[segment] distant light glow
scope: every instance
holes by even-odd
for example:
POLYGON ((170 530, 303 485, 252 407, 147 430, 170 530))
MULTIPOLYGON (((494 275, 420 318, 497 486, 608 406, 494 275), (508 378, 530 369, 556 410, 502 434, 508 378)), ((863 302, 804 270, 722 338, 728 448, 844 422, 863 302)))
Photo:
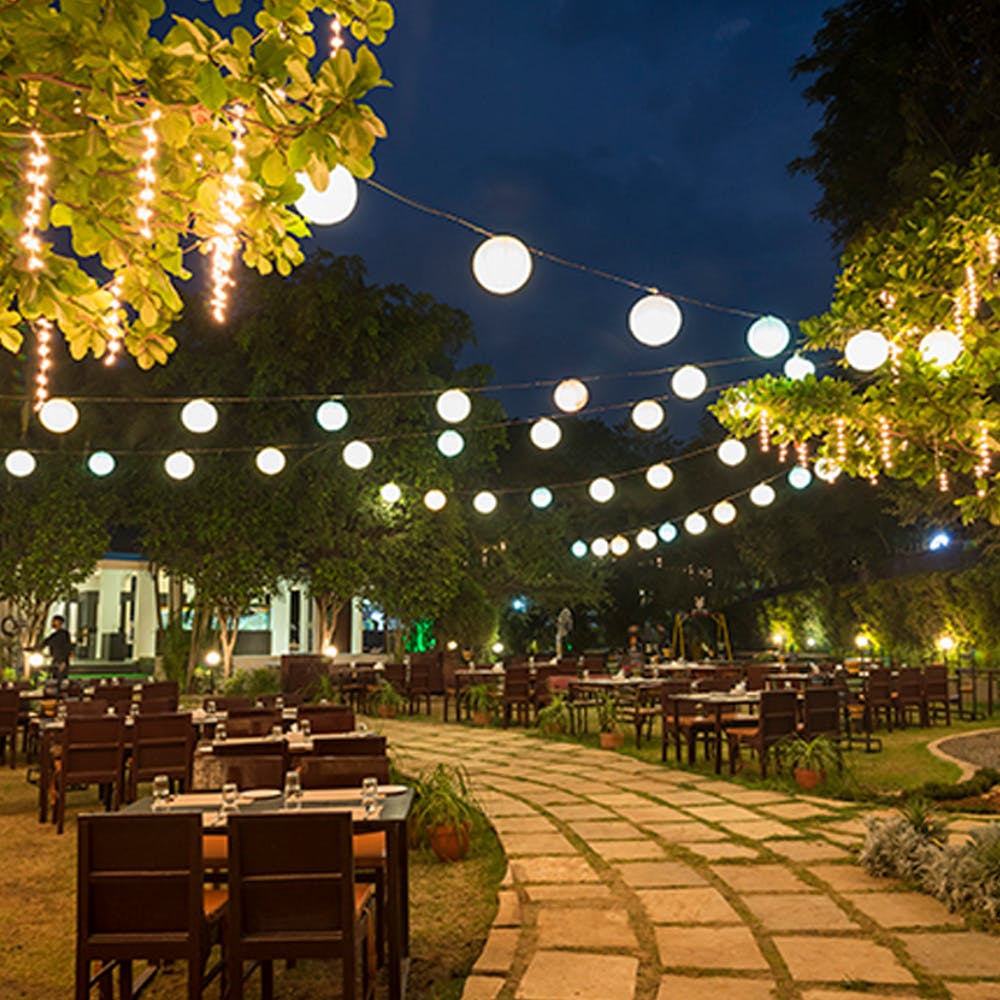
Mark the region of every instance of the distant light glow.
POLYGON ((671 468, 665 463, 657 463, 649 467, 645 475, 647 484, 653 489, 662 490, 670 486, 674 478, 674 474, 671 468))
POLYGON ((733 522, 737 515, 737 510, 734 504, 728 501, 721 501, 714 506, 712 510, 712 515, 714 520, 721 525, 727 525, 733 522))
POLYGON ((463 435, 458 431, 453 429, 449 429, 444 431, 438 436, 436 444, 438 450, 445 458, 453 458, 461 454, 465 446, 465 441, 463 435))
POLYGON ((661 426, 665 418, 663 407, 656 400, 646 399, 636 403, 631 412, 631 418, 634 425, 639 429, 645 431, 651 431, 661 426))
POLYGON ((511 600, 511 609, 518 613, 524 613, 527 609, 528 605, 527 598, 520 596, 511 600))
POLYGON ((798 381, 815 374, 816 368, 814 363, 810 360, 795 354, 784 362, 783 370, 786 377, 798 381))
POLYGON ((939 368, 947 367, 957 360, 962 351, 962 341, 953 332, 943 329, 937 329, 926 334, 922 339, 919 346, 919 352, 922 360, 939 368))
POLYGON ((630 544, 628 540, 625 536, 619 534, 612 538, 609 546, 612 555, 620 558, 627 554, 630 548, 630 544))
POLYGON ((168 456, 164 462, 165 471, 170 478, 177 480, 186 480, 195 472, 195 460, 185 451, 175 451, 168 456))
POLYGON ((616 490, 613 482, 609 479, 605 477, 596 477, 590 484, 587 491, 594 502, 603 504, 608 502, 614 497, 616 490))
POLYGON ((729 438, 721 443, 717 450, 717 455, 720 461, 725 465, 730 467, 734 467, 740 464, 746 459, 748 452, 746 445, 742 441, 733 438, 729 438))
POLYGON ((946 633, 937 638, 936 643, 936 648, 942 652, 949 652, 954 649, 956 644, 954 638, 946 633))
POLYGON ((323 430, 330 432, 336 432, 342 429, 347 425, 349 418, 349 413, 345 405, 338 400, 327 400, 317 407, 315 417, 318 424, 323 430))
POLYGON ((801 466, 795 466, 787 473, 787 481, 790 486, 798 491, 807 488, 810 484, 812 480, 812 473, 808 469, 801 466))
POLYGON ((488 515, 493 513, 497 510, 498 502, 496 495, 490 491, 480 491, 475 496, 473 500, 473 507, 480 515, 488 515))
POLYGON ((697 398, 706 390, 708 383, 707 377, 701 369, 693 365, 685 365, 675 372, 671 380, 671 388, 678 397, 685 400, 693 400, 697 398))
POLYGON ((284 453, 279 449, 275 447, 265 447, 258 452, 256 456, 255 463, 259 471, 265 475, 272 476, 279 474, 286 467, 286 459, 284 453))
POLYGON ((853 335, 847 342, 844 353, 849 365, 858 371, 867 372, 873 371, 879 367, 887 360, 889 353, 888 341, 881 333, 871 330, 863 330, 853 335))
POLYGON ((295 179, 303 187, 304 192, 295 203, 296 210, 308 221, 317 225, 335 225, 349 217, 356 207, 358 196, 358 187, 355 178, 344 166, 337 164, 330 173, 327 186, 321 191, 314 186, 308 174, 304 172, 296 173, 295 179))
POLYGON ((73 429, 79 421, 79 411, 73 402, 64 398, 48 398, 38 410, 39 421, 45 429, 52 433, 60 434, 65 433, 73 429))
POLYGON ((498 655, 503 653, 505 648, 503 642, 497 641, 492 644, 491 649, 494 654, 498 655))
POLYGON ((381 487, 379 492, 381 500, 388 505, 392 505, 398 502, 401 498, 402 492, 399 486, 395 482, 390 482, 385 484, 381 487))
POLYGON ((938 551, 949 547, 952 541, 951 537, 946 531, 939 531, 932 536, 928 545, 929 551, 938 551))
POLYGON ((870 647, 871 643, 870 638, 864 633, 858 633, 855 637, 855 646, 859 649, 866 649, 870 647))
POLYGON ((338 655, 339 651, 335 645, 329 644, 323 648, 323 654, 326 658, 333 659, 338 655))
POLYGON ((446 506, 447 502, 447 497, 445 493, 439 489, 430 489, 424 494, 423 501, 428 510, 434 512, 438 512, 446 506))
POLYGON ((205 653, 204 660, 205 664, 210 667, 217 667, 222 661, 221 655, 217 650, 212 650, 205 653))
POLYGON ((607 556, 610 550, 610 546, 608 540, 602 537, 597 537, 591 543, 590 550, 593 555, 599 558, 603 558, 607 556))
POLYGON ((10 452, 5 458, 5 467, 9 474, 17 478, 24 478, 31 475, 35 471, 37 464, 36 460, 30 452, 22 449, 17 449, 10 452))
POLYGON ((772 316, 763 316, 752 323, 747 332, 746 339, 751 350, 760 357, 767 358, 774 357, 785 349, 790 339, 790 335, 787 325, 779 318, 772 316))
POLYGON ((546 487, 536 487, 530 495, 530 500, 533 506, 539 509, 545 509, 549 507, 553 500, 553 495, 550 489, 546 487))
POLYGON ((749 496, 751 501, 755 506, 762 507, 769 506, 775 499, 776 495, 775 491, 771 485, 767 483, 759 483, 751 489, 749 496))
POLYGON ((658 536, 665 544, 669 544, 677 538, 678 534, 678 529, 672 522, 664 522, 659 528, 657 532, 658 536))

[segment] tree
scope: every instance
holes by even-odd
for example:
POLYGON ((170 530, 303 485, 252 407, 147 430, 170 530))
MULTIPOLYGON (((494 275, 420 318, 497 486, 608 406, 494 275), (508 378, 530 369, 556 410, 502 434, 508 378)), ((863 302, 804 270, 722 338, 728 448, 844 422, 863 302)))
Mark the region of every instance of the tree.
POLYGON ((963 173, 949 167, 935 173, 933 191, 889 228, 872 232, 846 250, 830 311, 802 324, 806 349, 841 351, 858 331, 869 331, 877 347, 882 336, 888 358, 870 374, 791 380, 766 376, 724 392, 712 410, 726 428, 737 435, 768 434, 773 445, 793 444, 827 460, 829 473, 910 481, 922 487, 932 483, 951 496, 965 521, 984 518, 1000 524, 1000 482, 993 468, 993 455, 1000 446, 1000 372, 998 272, 1000 230, 996 229, 995 207, 1000 197, 1000 171, 984 158, 963 173))
POLYGON ((304 221, 288 207, 303 193, 295 173, 305 171, 318 189, 326 189, 330 170, 340 164, 361 178, 372 173, 371 150, 386 127, 361 98, 384 82, 378 61, 365 43, 352 55, 345 46, 317 62, 312 13, 331 14, 358 39, 380 44, 393 22, 393 8, 384 0, 266 0, 253 19, 241 15, 242 0, 213 0, 218 16, 237 21, 227 35, 200 21, 175 15, 166 31, 163 0, 127 0, 101 5, 74 0, 21 0, 0 9, 0 105, 8 131, 0 161, 0 345, 17 352, 23 340, 23 321, 57 324, 75 359, 124 347, 144 369, 165 361, 177 342, 169 331, 183 307, 174 283, 192 277, 183 259, 193 253, 211 256, 214 313, 223 318, 234 258, 265 275, 275 268, 284 276, 303 260, 298 240, 309 233, 304 221), (42 239, 49 227, 69 231, 50 243, 42 239))
POLYGON ((1000 154, 1000 10, 996 4, 977 0, 918 3, 907 0, 850 0, 826 12, 824 26, 815 37, 813 51, 797 60, 794 75, 814 78, 804 92, 809 101, 823 108, 823 123, 812 138, 812 153, 791 163, 791 170, 813 175, 823 190, 814 215, 832 224, 836 240, 847 243, 862 234, 866 226, 887 224, 898 209, 905 208, 930 191, 932 171, 946 163, 968 168, 976 154, 1000 154))
POLYGON ((109 538, 105 518, 109 504, 98 490, 81 488, 79 472, 71 463, 63 461, 36 472, 29 482, 10 481, 5 484, 0 501, 0 598, 9 602, 15 616, 26 622, 23 640, 26 646, 36 646, 44 629, 47 610, 52 603, 65 599, 88 578, 107 549, 109 538))

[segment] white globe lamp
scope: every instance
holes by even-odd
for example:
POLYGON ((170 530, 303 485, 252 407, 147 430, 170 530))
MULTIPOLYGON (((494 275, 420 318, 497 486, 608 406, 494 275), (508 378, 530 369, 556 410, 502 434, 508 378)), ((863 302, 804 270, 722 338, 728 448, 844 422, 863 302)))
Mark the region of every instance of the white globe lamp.
POLYGON ((676 337, 682 325, 682 313, 676 302, 668 297, 652 293, 637 301, 630 310, 628 320, 629 329, 637 341, 646 346, 653 347, 660 347, 668 343, 676 337))
POLYGON ((188 479, 195 472, 195 462, 189 454, 183 451, 176 451, 167 456, 164 462, 165 471, 170 478, 180 481, 188 479))
POLYGON ((834 460, 827 457, 822 457, 817 459, 814 465, 814 471, 817 478, 829 484, 834 483, 840 475, 842 471, 841 467, 834 460))
POLYGON ((465 420, 471 414, 471 400, 465 392, 459 389, 450 389, 440 394, 436 402, 436 409, 439 416, 447 423, 457 424, 465 420))
POLYGON ((558 383, 553 392, 553 401, 558 409, 566 413, 576 413, 582 410, 587 404, 589 400, 589 391, 583 382, 575 378, 568 378, 558 383))
POLYGON ((624 536, 619 534, 612 538, 610 544, 610 550, 613 555, 620 558, 627 554, 630 547, 630 543, 624 536))
POLYGON ((773 358, 786 348, 790 338, 788 327, 781 319, 768 315, 755 320, 748 329, 746 336, 747 343, 751 350, 757 355, 764 358, 773 358))
POLYGON ((692 535, 700 535, 705 532, 708 526, 707 520, 700 512, 694 512, 686 517, 684 523, 685 530, 692 535))
POLYGON ((5 467, 8 473, 17 478, 24 478, 31 475, 35 471, 37 464, 36 460, 30 452, 22 449, 17 449, 10 452, 5 458, 5 467))
POLYGON ((181 423, 190 432, 200 434, 207 433, 214 429, 218 422, 218 411, 212 403, 204 399, 194 399, 185 404, 181 412, 181 423))
POLYGON ((656 463, 648 468, 645 475, 647 484, 652 488, 658 490, 663 490, 670 486, 674 479, 674 474, 671 468, 665 463, 656 463))
POLYGON ((473 500, 473 506, 476 512, 482 515, 488 515, 493 513, 497 508, 498 503, 496 495, 489 491, 480 491, 475 496, 473 500))
POLYGON ((530 440, 536 447, 542 450, 550 450, 554 448, 560 443, 562 436, 562 431, 556 422, 548 418, 541 418, 532 425, 529 434, 530 440))
POLYGON ((802 490, 808 487, 812 480, 812 473, 807 469, 801 466, 796 466, 791 469, 787 475, 787 481, 790 486, 797 490, 802 490))
POLYGON ((473 257, 472 267, 475 278, 484 289, 498 295, 510 294, 522 288, 530 277, 532 270, 532 262, 531 255, 524 243, 515 237, 507 235, 490 237, 478 246, 473 257))
POLYGON ((725 465, 730 467, 734 467, 740 464, 746 459, 748 452, 744 443, 737 439, 731 438, 722 442, 717 449, 717 455, 720 461, 725 465))
POLYGON ((631 418, 634 425, 639 429, 645 431, 653 431, 663 423, 665 416, 663 408, 656 400, 646 399, 636 403, 631 412, 631 418))
POLYGON ((658 539, 655 532, 648 528, 643 528, 636 534, 636 543, 639 548, 645 551, 652 550, 657 544, 658 539))
POLYGON ((553 495, 550 489, 546 487, 537 487, 530 493, 530 501, 535 508, 540 509, 546 509, 553 503, 553 495))
POLYGON ((596 477, 590 484, 588 488, 589 495, 594 502, 602 504, 608 503, 614 497, 616 490, 614 484, 611 480, 605 477, 596 477))
POLYGON ((812 361, 796 354, 785 361, 783 368, 785 376, 793 380, 798 381, 802 380, 808 376, 814 375, 816 370, 815 365, 812 361))
POLYGON ((678 534, 678 530, 674 524, 670 522, 664 522, 658 529, 657 533, 659 537, 665 544, 669 544, 677 538, 678 534))
POLYGON ((589 550, 587 543, 581 539, 574 541, 570 549, 571 553, 575 558, 580 559, 585 557, 589 550))
POLYGON ((327 185, 323 190, 316 189, 306 172, 296 173, 296 179, 305 191, 295 203, 296 208, 305 219, 318 225, 332 225, 344 221, 353 211, 358 201, 358 185, 352 174, 343 165, 337 165, 330 173, 327 185))
POLYGON ((342 430, 347 424, 349 419, 349 413, 345 405, 338 400, 326 400, 317 407, 315 417, 318 424, 324 431, 335 432, 342 430))
POLYGON ((671 380, 671 387, 675 395, 684 400, 693 400, 697 398, 706 390, 708 383, 707 377, 701 369, 693 365, 685 365, 674 373, 671 380))
POLYGON ((461 454, 465 446, 464 436, 459 432, 453 429, 449 429, 444 431, 438 436, 436 444, 438 450, 445 458, 453 458, 461 454))
POLYGON ((286 460, 284 453, 280 449, 273 447, 265 447, 258 452, 255 460, 256 466, 261 473, 265 475, 272 476, 279 474, 285 468, 286 460))
POLYGON ((382 501, 388 505, 392 505, 396 503, 401 499, 402 493, 401 489, 395 482, 390 482, 384 484, 380 489, 379 494, 382 501))
POLYGON ((927 363, 939 368, 946 368, 957 360, 962 351, 962 342, 953 332, 943 329, 937 329, 925 335, 920 342, 919 351, 922 360, 927 363))
POLYGON ((608 540, 602 537, 597 537, 591 543, 590 550, 593 555, 599 558, 603 558, 608 555, 610 548, 608 540))
POLYGON ((732 523, 735 519, 737 515, 737 510, 734 504, 728 501, 721 501, 714 506, 712 510, 713 519, 720 525, 727 525, 732 523))
POLYGON ((857 371, 868 372, 876 370, 887 360, 889 352, 889 343, 881 333, 871 330, 863 330, 853 335, 847 342, 844 353, 848 364, 857 371))
POLYGON ((767 483, 759 483, 751 489, 749 496, 752 503, 756 506, 761 507, 765 507, 773 503, 776 497, 775 491, 771 485, 767 483))
POLYGON ((112 455, 106 451, 100 450, 93 453, 88 457, 87 464, 89 471, 94 475, 100 477, 104 477, 112 473, 116 466, 116 461, 112 455))
POLYGON ((342 451, 342 458, 345 464, 353 470, 358 471, 362 470, 369 466, 373 459, 373 450, 366 442, 359 440, 353 440, 345 445, 342 451))
POLYGON ((444 492, 439 489, 431 489, 426 492, 422 500, 429 511, 436 512, 441 511, 445 506, 447 502, 447 498, 444 492))
POLYGON ((62 398, 51 398, 44 403, 38 412, 38 418, 43 427, 52 433, 63 434, 74 428, 79 421, 79 413, 77 408, 70 400, 62 398))

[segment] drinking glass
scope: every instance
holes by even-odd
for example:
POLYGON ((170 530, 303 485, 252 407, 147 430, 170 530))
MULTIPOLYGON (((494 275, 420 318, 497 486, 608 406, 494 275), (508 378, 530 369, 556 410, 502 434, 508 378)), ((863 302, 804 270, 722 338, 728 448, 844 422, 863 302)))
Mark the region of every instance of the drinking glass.
POLYGON ((300 722, 300 728, 302 735, 305 740, 309 740, 311 737, 311 721, 307 718, 303 718, 300 722))
POLYGON ((108 716, 112 716, 116 715, 116 710, 114 706, 108 706, 106 713, 108 716))
POLYGON ((140 711, 140 704, 133 702, 130 708, 130 714, 133 718, 138 716, 140 711))
POLYGON ((225 741, 227 738, 227 731, 224 723, 221 722, 216 725, 214 736, 217 741, 225 741))
POLYGON ((368 730, 368 725, 363 721, 359 721, 356 725, 356 730, 360 733, 366 733, 368 730))
POLYGON ((284 700, 282 696, 278 695, 275 700, 275 705, 276 709, 280 710, 284 710, 284 700))
POLYGON ((166 809, 169 805, 170 791, 170 781, 168 776, 164 775, 158 775, 154 777, 152 788, 153 799, 152 808, 157 811, 166 809))
POLYGON ((283 730, 281 724, 274 724, 272 728, 271 736, 275 739, 280 739, 283 734, 283 730))
POLYGON ((234 782, 226 782, 222 788, 222 812, 235 812, 238 808, 238 785, 234 782))
POLYGON ((216 711, 216 702, 210 698, 205 705, 205 711, 210 715, 214 715, 216 711))
POLYGON ((366 816, 370 816, 374 814, 377 809, 378 801, 378 779, 375 777, 365 777, 362 781, 362 788, 361 801, 364 812, 366 816))
POLYGON ((297 809, 301 807, 302 801, 302 792, 300 775, 298 771, 294 770, 290 770, 286 773, 284 787, 284 807, 287 809, 297 809))

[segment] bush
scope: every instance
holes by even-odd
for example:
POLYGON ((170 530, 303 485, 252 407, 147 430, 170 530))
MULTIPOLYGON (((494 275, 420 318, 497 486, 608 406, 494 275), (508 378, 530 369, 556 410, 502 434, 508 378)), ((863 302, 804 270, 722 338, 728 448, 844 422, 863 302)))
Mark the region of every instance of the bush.
POLYGON ((264 667, 251 670, 237 670, 226 684, 224 694, 234 696, 244 696, 249 698, 253 701, 263 696, 279 694, 281 690, 280 681, 280 675, 277 669, 264 667))

